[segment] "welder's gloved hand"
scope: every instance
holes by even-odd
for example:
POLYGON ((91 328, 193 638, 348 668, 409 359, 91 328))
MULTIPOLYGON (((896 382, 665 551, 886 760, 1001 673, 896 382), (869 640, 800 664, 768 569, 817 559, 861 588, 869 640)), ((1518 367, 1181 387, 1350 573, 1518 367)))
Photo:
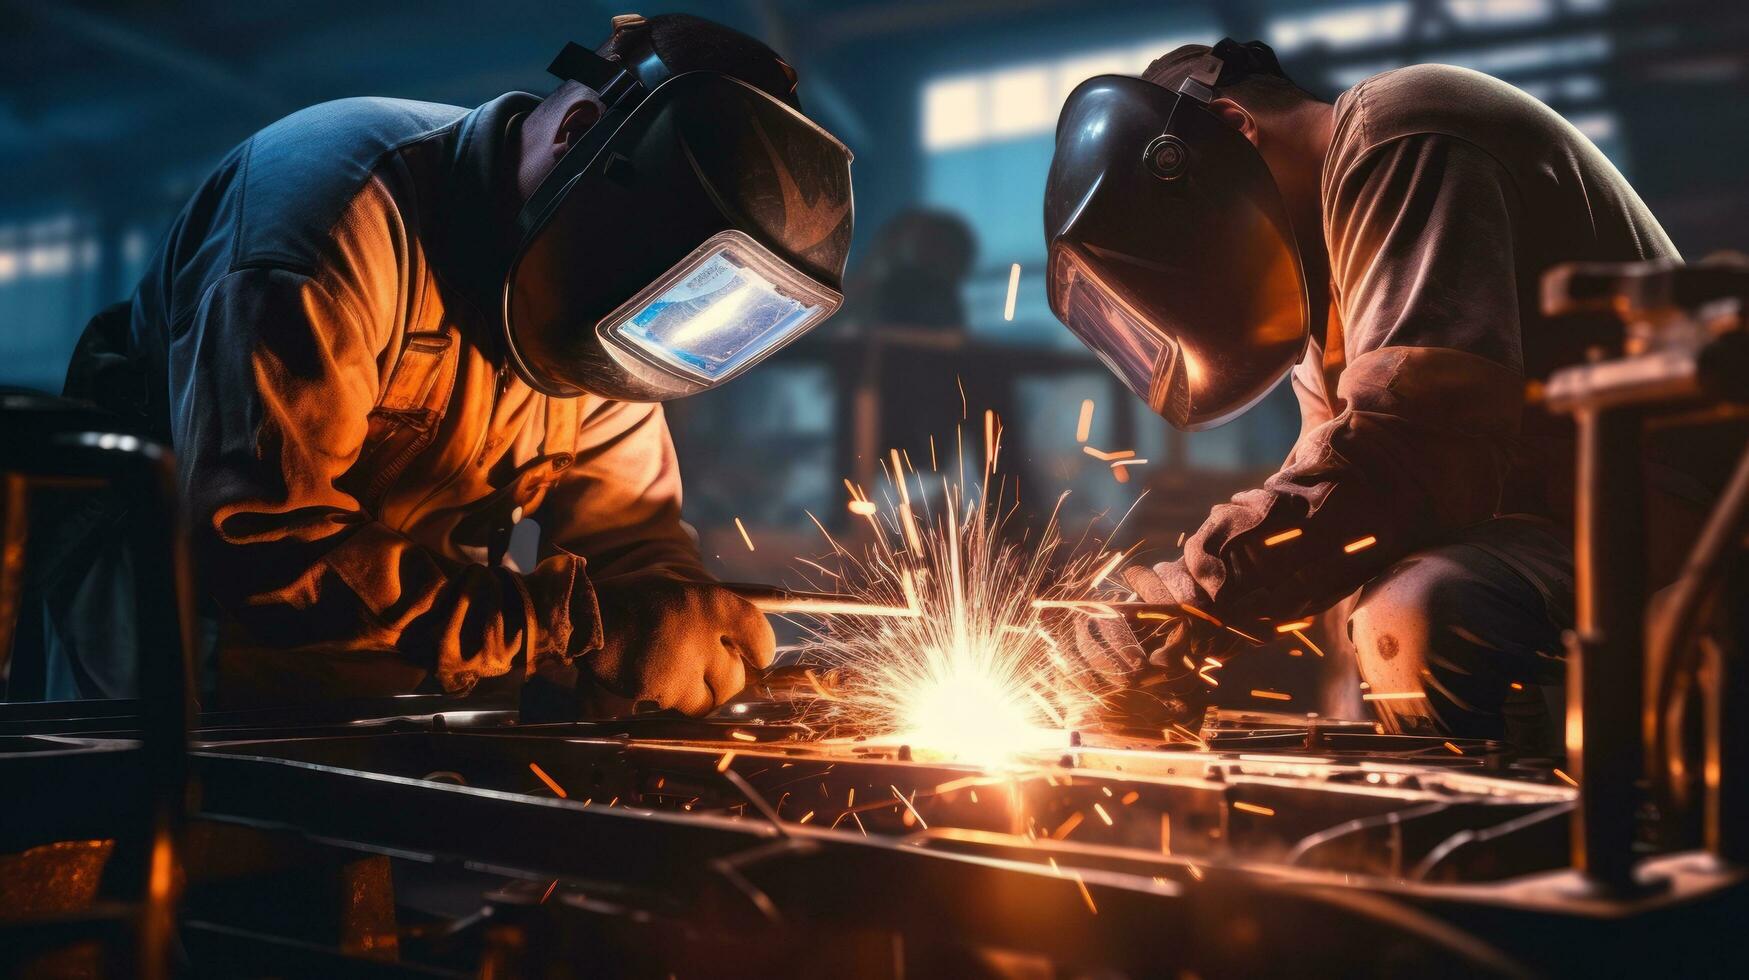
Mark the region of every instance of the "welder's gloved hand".
POLYGON ((1076 730, 1114 732, 1140 731, 1157 738, 1161 729, 1190 716, 1197 708, 1173 693, 1159 689, 1166 672, 1149 662, 1144 646, 1158 630, 1152 625, 1139 634, 1122 618, 1098 618, 1078 611, 1065 611, 1046 622, 1069 669, 1079 674, 1079 685, 1097 697, 1084 711, 1066 720, 1067 726, 1076 730))
MULTIPOLYGON (((1222 658, 1234 650, 1239 638, 1210 621, 1190 614, 1169 619, 1151 645, 1153 662, 1156 666, 1169 667, 1186 657, 1199 665, 1206 656, 1222 658)), ((1181 560, 1151 566, 1132 566, 1121 571, 1122 579, 1145 603, 1174 604, 1197 608, 1202 594, 1181 560)))
POLYGON ((702 716, 741 691, 750 671, 770 667, 775 651, 775 637, 767 618, 747 601, 714 583, 678 581, 663 575, 643 574, 595 582, 595 598, 600 612, 604 646, 578 661, 595 683, 578 683, 580 709, 585 716, 600 716, 655 709, 675 709, 690 716, 702 716))

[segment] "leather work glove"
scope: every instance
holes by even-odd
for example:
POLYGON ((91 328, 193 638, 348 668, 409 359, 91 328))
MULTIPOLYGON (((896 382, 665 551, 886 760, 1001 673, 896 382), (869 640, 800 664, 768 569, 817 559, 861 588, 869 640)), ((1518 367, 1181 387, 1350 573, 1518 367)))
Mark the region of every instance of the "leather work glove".
POLYGON ((597 690, 585 681, 578 683, 579 707, 585 717, 624 714, 634 710, 674 709, 690 716, 701 717, 742 690, 750 670, 763 670, 772 664, 776 639, 767 618, 750 603, 714 583, 681 581, 649 573, 595 582, 595 599, 600 612, 604 641, 602 648, 578 660, 597 690))
MULTIPOLYGON (((1239 641, 1236 635, 1218 626, 1211 620, 1186 614, 1163 622, 1163 628, 1154 639, 1152 661, 1156 666, 1167 668, 1183 665, 1183 658, 1188 657, 1193 663, 1201 664, 1206 656, 1222 658, 1233 652, 1239 641)), ((1145 603, 1176 604, 1196 608, 1199 604, 1200 590, 1181 562, 1164 562, 1151 567, 1135 566, 1124 569, 1121 574, 1124 581, 1145 603)))
MULTIPOLYGON (((1209 622, 1190 616, 1147 622, 1139 632, 1125 619, 1096 617, 1070 611, 1050 624, 1073 669, 1084 671, 1088 688, 1101 695, 1093 716, 1070 720, 1072 727, 1158 736, 1161 729, 1178 723, 1195 729, 1214 689, 1182 660, 1189 656, 1192 665, 1202 667, 1204 657, 1232 652, 1234 636, 1209 622)), ((1144 602, 1190 604, 1196 593, 1187 573, 1169 562, 1155 568, 1131 567, 1122 572, 1123 580, 1144 602)))

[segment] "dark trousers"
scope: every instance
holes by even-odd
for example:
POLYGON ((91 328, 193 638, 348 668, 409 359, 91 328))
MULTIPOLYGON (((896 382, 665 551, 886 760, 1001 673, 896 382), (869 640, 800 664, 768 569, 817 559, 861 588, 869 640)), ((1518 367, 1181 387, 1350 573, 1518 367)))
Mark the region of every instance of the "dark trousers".
POLYGON ((1345 601, 1346 628, 1372 708, 1387 730, 1507 739, 1528 752, 1554 751, 1560 744, 1564 667, 1562 634, 1573 623, 1573 561, 1570 543, 1554 525, 1536 518, 1508 516, 1477 524, 1441 545, 1418 552, 1398 562, 1345 601))

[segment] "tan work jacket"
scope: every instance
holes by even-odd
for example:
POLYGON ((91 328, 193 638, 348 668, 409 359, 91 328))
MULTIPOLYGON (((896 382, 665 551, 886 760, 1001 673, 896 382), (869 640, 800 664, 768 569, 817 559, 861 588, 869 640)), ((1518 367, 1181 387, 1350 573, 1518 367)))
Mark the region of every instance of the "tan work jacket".
POLYGON ((507 366, 498 305, 515 199, 511 166, 516 122, 535 99, 514 93, 474 110, 379 99, 354 99, 310 108, 270 126, 233 151, 194 196, 149 266, 125 318, 94 321, 74 358, 67 390, 141 418, 177 452, 201 578, 220 629, 219 703, 250 705, 431 690, 464 695, 483 682, 509 683, 590 652, 602 642, 590 578, 651 569, 702 576, 695 544, 680 519, 680 480, 663 414, 658 405, 550 398, 533 391, 507 366), (531 559, 526 545, 532 519, 540 534, 531 559))

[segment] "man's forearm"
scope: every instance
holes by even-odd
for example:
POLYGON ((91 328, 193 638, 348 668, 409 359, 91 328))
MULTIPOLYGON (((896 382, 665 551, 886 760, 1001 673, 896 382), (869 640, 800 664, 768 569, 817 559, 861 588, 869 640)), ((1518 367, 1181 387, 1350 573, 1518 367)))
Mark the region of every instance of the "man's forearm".
POLYGON ((1285 620, 1316 612, 1357 588, 1385 566, 1448 531, 1493 516, 1507 466, 1507 448, 1515 432, 1520 394, 1516 377, 1491 362, 1457 351, 1429 348, 1383 348, 1358 358, 1342 379, 1343 413, 1305 434, 1283 468, 1258 489, 1244 492, 1218 508, 1186 543, 1184 557, 1159 569, 1175 598, 1236 621, 1285 620))

